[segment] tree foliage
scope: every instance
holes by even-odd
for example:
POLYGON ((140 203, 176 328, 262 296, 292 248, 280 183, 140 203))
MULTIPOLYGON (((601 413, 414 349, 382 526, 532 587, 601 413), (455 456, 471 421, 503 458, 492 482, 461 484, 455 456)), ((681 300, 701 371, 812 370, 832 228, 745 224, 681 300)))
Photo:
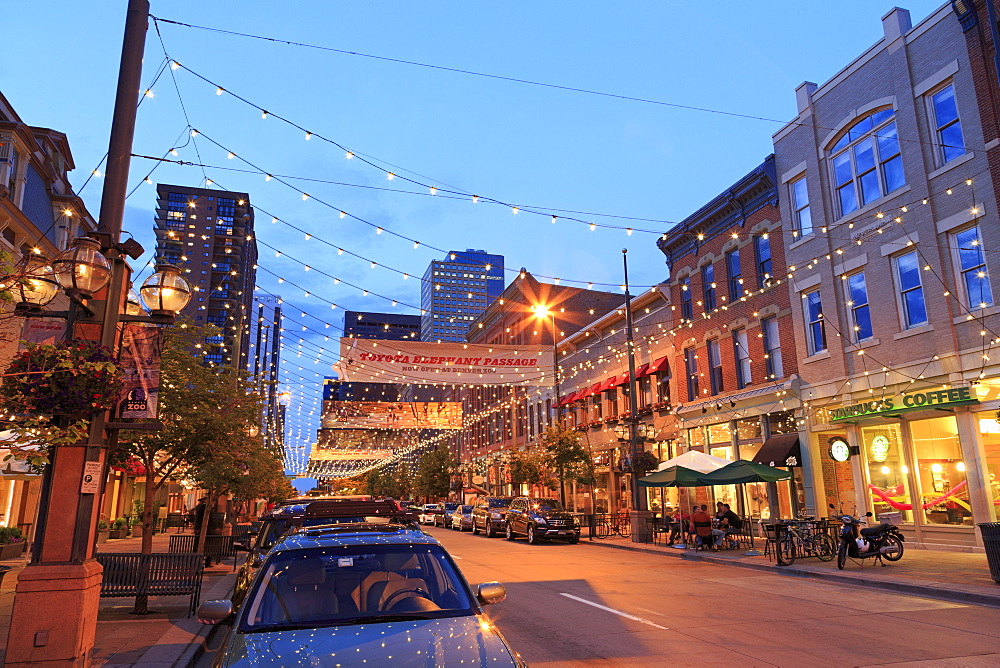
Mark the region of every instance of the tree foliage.
POLYGON ((576 430, 565 428, 558 424, 550 427, 543 434, 541 439, 551 467, 556 471, 561 491, 567 481, 575 481, 582 484, 593 484, 595 478, 593 468, 593 461, 589 451, 581 441, 580 435, 576 430))
POLYGON ((414 486, 414 490, 418 495, 432 497, 442 497, 447 496, 450 490, 451 470, 458 464, 447 447, 439 447, 424 454, 419 461, 414 486))
POLYGON ((375 496, 381 496, 402 499, 408 498, 412 494, 413 480, 409 468, 404 464, 400 463, 390 468, 376 468, 365 475, 364 486, 365 493, 375 496))
POLYGON ((549 466, 548 458, 540 453, 521 451, 513 454, 508 465, 511 482, 515 484, 542 485, 554 489, 554 485, 549 466))

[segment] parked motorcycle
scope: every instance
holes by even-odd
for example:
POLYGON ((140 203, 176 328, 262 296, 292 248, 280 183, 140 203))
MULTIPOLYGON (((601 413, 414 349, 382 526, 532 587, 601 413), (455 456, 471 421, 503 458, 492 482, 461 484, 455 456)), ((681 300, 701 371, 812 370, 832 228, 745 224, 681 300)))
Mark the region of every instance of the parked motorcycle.
MULTIPOLYGON (((848 558, 862 561, 867 558, 873 558, 884 567, 883 559, 894 562, 902 558, 904 551, 904 537, 896 526, 883 523, 874 527, 862 527, 867 522, 848 514, 843 514, 841 518, 843 523, 840 532, 840 540, 837 555, 837 568, 843 570, 848 558)), ((872 513, 868 512, 864 517, 872 517, 872 513)), ((834 508, 832 503, 829 508, 834 508)))

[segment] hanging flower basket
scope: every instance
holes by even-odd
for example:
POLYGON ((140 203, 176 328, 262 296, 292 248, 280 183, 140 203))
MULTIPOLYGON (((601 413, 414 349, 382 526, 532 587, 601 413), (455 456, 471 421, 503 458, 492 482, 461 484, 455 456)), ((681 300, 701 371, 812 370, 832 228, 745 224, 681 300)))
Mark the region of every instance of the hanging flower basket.
POLYGON ((23 414, 58 416, 83 416, 96 414, 112 408, 122 392, 123 384, 122 373, 111 351, 90 341, 68 341, 52 345, 34 345, 16 355, 6 371, 0 389, 0 402, 17 408, 23 414))

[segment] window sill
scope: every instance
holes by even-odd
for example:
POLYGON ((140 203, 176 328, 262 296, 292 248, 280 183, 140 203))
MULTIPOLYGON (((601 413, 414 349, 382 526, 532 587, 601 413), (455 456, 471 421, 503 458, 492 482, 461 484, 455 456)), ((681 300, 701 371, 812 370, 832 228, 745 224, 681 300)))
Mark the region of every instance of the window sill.
POLYGON ((844 347, 844 352, 849 354, 850 353, 876 346, 880 344, 880 339, 876 338, 870 338, 863 341, 850 345, 844 347))
POLYGON ((954 168, 971 160, 975 157, 974 152, 969 151, 962 156, 954 159, 927 175, 927 180, 932 180, 954 168))
POLYGON ((830 228, 838 227, 842 224, 846 224, 861 218, 881 207, 889 200, 903 195, 909 192, 912 188, 908 185, 906 185, 870 203, 859 209, 857 209, 842 217, 836 220, 830 228))
POLYGON ((913 336, 933 331, 933 326, 929 324, 926 324, 906 330, 898 333, 893 336, 894 340, 899 340, 913 336))
POLYGON ((958 316, 953 319, 953 324, 960 324, 966 322, 973 322, 981 318, 995 315, 1000 313, 1000 306, 992 306, 980 309, 970 309, 969 314, 958 316), (967 316, 971 314, 975 317, 970 321, 967 316))
POLYGON ((801 360, 803 364, 806 364, 820 361, 828 359, 831 357, 829 350, 825 350, 825 351, 812 355, 801 360))

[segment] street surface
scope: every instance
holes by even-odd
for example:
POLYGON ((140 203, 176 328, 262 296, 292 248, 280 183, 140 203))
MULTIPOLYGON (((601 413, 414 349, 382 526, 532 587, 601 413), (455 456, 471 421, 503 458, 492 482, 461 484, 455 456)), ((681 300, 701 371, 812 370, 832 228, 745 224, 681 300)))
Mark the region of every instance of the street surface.
POLYGON ((514 543, 436 528, 427 528, 451 553, 471 585, 495 579, 507 585, 507 601, 485 609, 515 650, 532 666, 609 665, 714 665, 849 666, 879 665, 990 666, 1000 665, 1000 609, 953 603, 858 587, 837 585, 743 569, 592 546, 553 543, 529 546, 523 538, 514 543))

